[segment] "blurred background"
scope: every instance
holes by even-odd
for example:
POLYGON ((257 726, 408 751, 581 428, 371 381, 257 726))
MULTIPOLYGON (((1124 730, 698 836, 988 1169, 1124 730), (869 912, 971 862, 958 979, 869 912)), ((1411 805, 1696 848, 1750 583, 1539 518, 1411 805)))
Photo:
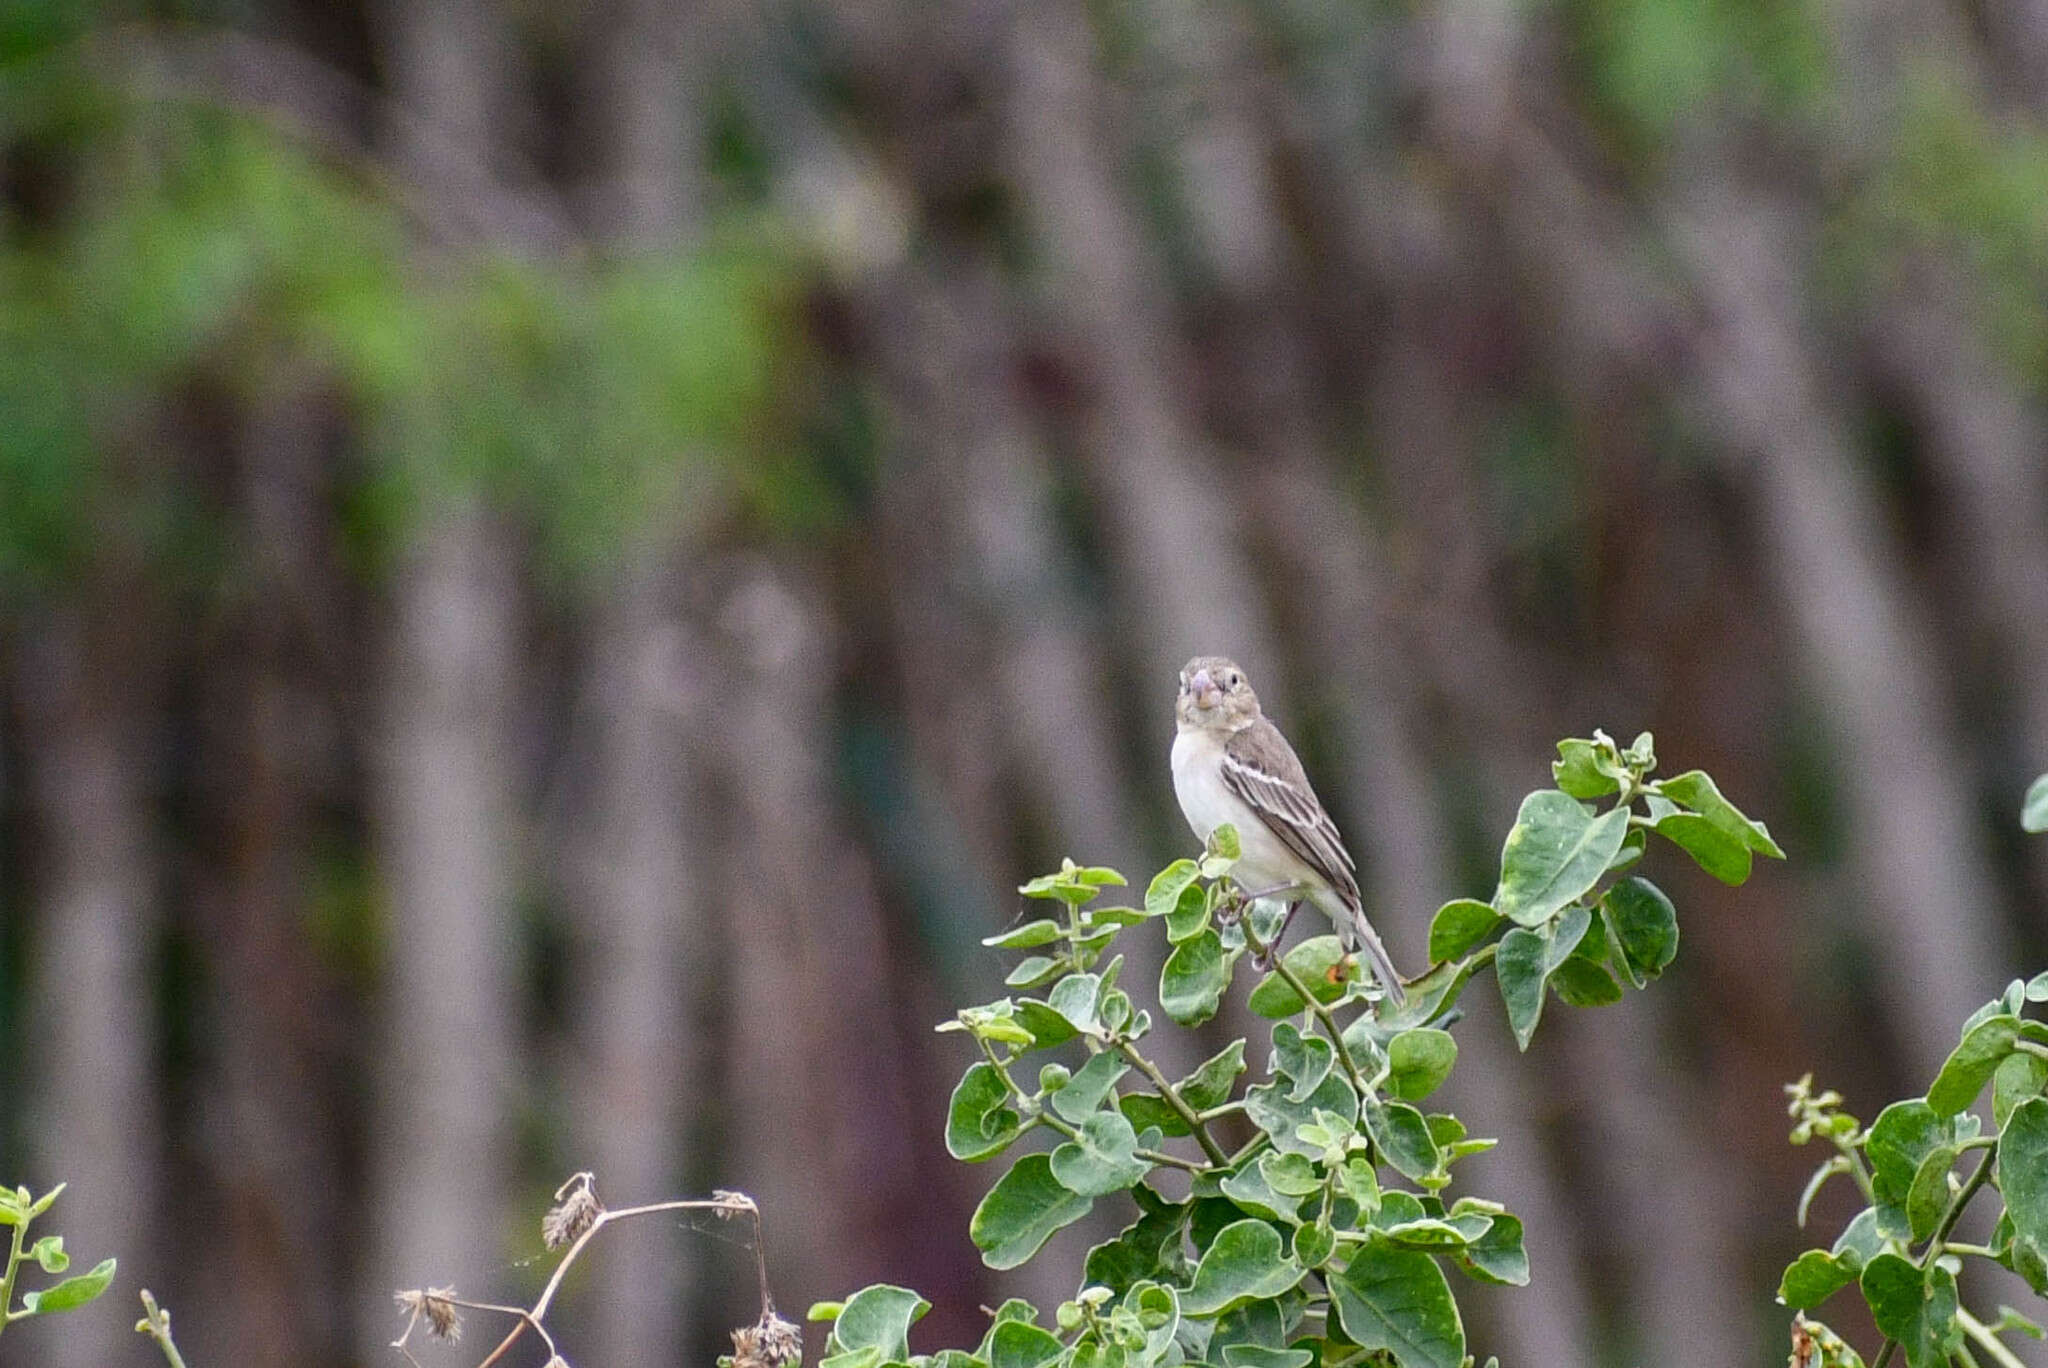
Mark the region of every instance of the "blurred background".
MULTIPOLYGON (((7 1332, 8 1368, 140 1366, 135 1287, 165 1298, 193 1365, 394 1363, 392 1289, 442 1283, 505 1300, 538 1288, 537 1217, 576 1168, 614 1205, 737 1187, 759 1196, 782 1310, 888 1279, 937 1303, 914 1347, 974 1341, 984 1303, 1070 1292, 1081 1252, 1125 1218, 1106 1209, 1013 1276, 981 1269, 965 1221, 996 1171, 951 1163, 939 1139, 964 1047, 932 1024, 998 992, 1003 958, 976 945, 1019 913, 1015 885, 1067 855, 1145 875, 1189 846, 1166 777, 1176 668, 1197 650, 1236 654, 1297 743, 1360 859, 1375 920, 1412 973, 1439 902, 1491 891, 1501 837, 1563 735, 1654 730, 1667 772, 1703 766, 1791 852, 1733 891, 1659 855, 1686 938, 1671 979, 1604 1012, 1557 1012, 1518 1058, 1490 993, 1475 994, 1451 1101, 1502 1148, 1460 1173, 1528 1218, 1535 1285, 1468 1292, 1476 1348, 1516 1367, 1782 1362, 1781 1263, 1849 1214, 1832 1190, 1803 1238, 1791 1211, 1818 1153, 1786 1147, 1781 1085, 1811 1068, 1862 1116, 1924 1087, 1970 1009, 2048 958, 2048 845, 2018 832, 2021 790, 2048 762, 2048 7, 2044 0, 610 0, 227 0, 156 4, 0 2, 0 1178, 72 1185, 56 1216, 79 1258, 121 1257, 116 1293, 88 1312, 7 1332)), ((706 1363, 755 1312, 741 1226, 651 1222, 607 1235, 564 1305, 560 1342, 577 1365, 706 1363)), ((1212 1040, 1160 1041, 1170 1067, 1198 1061, 1212 1040)))

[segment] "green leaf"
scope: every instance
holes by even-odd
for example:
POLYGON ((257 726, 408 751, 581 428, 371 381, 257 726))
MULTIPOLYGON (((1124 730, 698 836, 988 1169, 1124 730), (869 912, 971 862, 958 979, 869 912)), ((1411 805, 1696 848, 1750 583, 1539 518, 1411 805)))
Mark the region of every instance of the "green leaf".
MULTIPOLYGON (((1888 1105, 1872 1124, 1864 1150, 1871 1165, 1873 1185, 1882 1225, 1904 1216, 1904 1207, 1920 1163, 1935 1147, 1952 1138, 1950 1128, 1923 1099, 1909 1099, 1888 1105)), ((1902 1237, 1908 1233, 1904 1228, 1888 1228, 1887 1233, 1902 1237)))
POLYGON ((1947 1206, 1950 1196, 1948 1176, 1961 1150, 1954 1143, 1943 1143, 1931 1148, 1918 1165, 1908 1191, 1905 1209, 1913 1241, 1925 1240, 1932 1234, 1947 1206))
POLYGON ((2048 832, 2048 773, 2034 780, 2026 792, 2021 812, 2021 823, 2024 830, 2030 833, 2048 832))
POLYGON ((97 1298, 113 1280, 117 1260, 108 1257, 87 1273, 66 1279, 38 1292, 28 1292, 22 1295, 22 1308, 33 1314, 43 1315, 72 1310, 85 1305, 97 1298))
POLYGON ((1628 810, 1618 807, 1596 817, 1582 802, 1559 790, 1541 790, 1526 797, 1503 847, 1500 882, 1491 904, 1497 912, 1523 926, 1539 926, 1593 887, 1617 852, 1627 831, 1628 810))
POLYGON ((2014 1107, 2028 1098, 2040 1095, 2048 1088, 2048 1061, 2032 1053, 2015 1053, 2007 1057, 1994 1072, 1992 1089, 1994 1125, 2003 1130, 2014 1107))
POLYGON ((1680 811, 1667 814, 1656 821, 1654 830, 1689 853, 1701 869, 1725 884, 1739 885, 1745 882, 1751 873, 1753 858, 1751 849, 1738 838, 1728 833, 1703 816, 1693 813, 1680 811))
POLYGON ((1207 890, 1197 882, 1184 888, 1176 906, 1164 916, 1168 942, 1177 945, 1189 940, 1209 927, 1211 919, 1207 890))
POLYGON ((1546 980, 1569 957, 1590 924, 1590 913, 1584 907, 1572 907, 1555 925, 1536 930, 1517 927, 1501 939, 1495 962, 1497 982, 1518 1047, 1525 1050, 1541 1016, 1546 980))
POLYGON ((1128 1071, 1129 1066, 1119 1057, 1105 1051, 1091 1056, 1063 1087, 1051 1094, 1048 1100, 1051 1109, 1063 1119, 1077 1125, 1099 1110, 1116 1085, 1128 1071))
POLYGON ((1690 809, 1750 850, 1774 859, 1785 859, 1784 852, 1771 837, 1765 825, 1747 817, 1720 793, 1713 780, 1704 771, 1694 770, 1659 782, 1654 787, 1663 795, 1690 809))
POLYGON ((1217 933, 1212 927, 1176 947, 1162 968, 1159 993, 1160 1006, 1175 1021, 1184 1026, 1196 1026, 1213 1016, 1228 985, 1234 952, 1227 956, 1217 933))
POLYGON ((1049 1156, 1041 1153, 1022 1156, 978 1205, 970 1224, 970 1234, 986 1265, 997 1270, 1013 1268, 1028 1260, 1053 1233, 1087 1214, 1093 1199, 1070 1192, 1053 1178, 1049 1156))
POLYGON ((1443 904, 1432 918, 1429 934, 1429 955, 1433 963, 1440 963, 1458 958, 1483 942, 1504 919, 1489 904, 1473 899, 1459 899, 1443 904))
POLYGON ((1791 1309, 1800 1311, 1812 1309, 1858 1279, 1858 1268, 1842 1261, 1826 1251, 1809 1250, 1798 1257, 1784 1272, 1777 1295, 1780 1302, 1791 1309))
POLYGON ((870 1348, 877 1350, 882 1361, 894 1361, 908 1359, 907 1329, 930 1309, 930 1304, 914 1291, 896 1286, 883 1284, 866 1287, 849 1298, 834 1323, 826 1351, 830 1355, 870 1348))
POLYGON ((1611 1005, 1620 1001, 1623 995, 1621 987, 1606 970, 1586 959, 1574 955, 1561 964, 1551 977, 1551 985, 1561 1000, 1573 1007, 1587 1008, 1611 1005))
POLYGON ((1294 1223, 1299 1221, 1300 1198, 1275 1190, 1269 1182, 1263 1164, 1251 1163, 1217 1181, 1217 1189, 1246 1214, 1294 1223))
POLYGON ((1524 1245, 1523 1223, 1510 1213, 1495 1214, 1487 1231, 1454 1256, 1461 1270, 1478 1281, 1500 1285, 1526 1286, 1530 1278, 1530 1266, 1524 1245))
POLYGON ((1401 1031, 1386 1046, 1390 1072, 1386 1088, 1396 1097, 1410 1101, 1419 1101, 1429 1096, 1449 1075, 1457 1059, 1458 1049, 1454 1038, 1446 1031, 1426 1027, 1401 1031))
POLYGON ((1330 1042, 1317 1035, 1303 1035, 1292 1023, 1283 1021, 1275 1025, 1272 1034, 1273 1047, 1272 1070, 1292 1083, 1289 1095, 1290 1101, 1301 1102, 1313 1094, 1334 1065, 1335 1051, 1330 1042))
POLYGON ((1239 1038, 1199 1066, 1175 1086, 1184 1102, 1197 1111, 1206 1110, 1220 1105, 1230 1097, 1236 1079, 1245 1069, 1245 1041, 1239 1038))
POLYGON ((1298 1284, 1305 1270, 1283 1254, 1280 1233, 1264 1220, 1249 1218, 1227 1225, 1215 1237, 1199 1263, 1191 1286, 1180 1297, 1183 1313, 1194 1316, 1213 1316, 1249 1300, 1276 1297, 1298 1284))
POLYGON ((1457 1309, 1441 1270, 1428 1254, 1369 1244, 1355 1254, 1344 1271, 1327 1279, 1344 1333, 1366 1350, 1391 1352, 1400 1368, 1460 1368, 1465 1356, 1465 1337, 1457 1309))
POLYGON ((1079 1032, 1085 1033, 1097 1027, 1102 984, 1098 975, 1091 973, 1074 973, 1060 980, 1047 995, 1047 1003, 1079 1032))
POLYGON ((1938 1265, 1923 1270, 1895 1253, 1884 1253, 1871 1260, 1861 1275, 1861 1288, 1879 1332, 1899 1342, 1910 1368, 1945 1368, 1951 1351, 1960 1341, 1960 1330, 1955 1319, 1957 1300, 1953 1275, 1938 1265))
POLYGON ((1612 940, 1613 960, 1639 989, 1649 979, 1657 977, 1674 960, 1680 938, 1675 911, 1669 899, 1655 885, 1640 877, 1630 877, 1615 884, 1601 899, 1601 909, 1612 940))
POLYGON ((1020 1114, 1007 1104, 1012 1096, 997 1067, 985 1061, 970 1066, 954 1090, 949 1108, 945 1139, 949 1155, 967 1162, 982 1162, 998 1154, 1022 1133, 1020 1114))
POLYGON ((1293 1235, 1292 1250, 1295 1260, 1306 1269, 1320 1268, 1335 1253, 1335 1234, 1329 1226, 1307 1223, 1296 1228, 1293 1235))
POLYGON ((1191 1134, 1191 1129, 1177 1111, 1156 1094, 1142 1092, 1120 1095, 1116 1103, 1118 1109, 1137 1130, 1142 1131, 1148 1128, 1157 1128, 1163 1136, 1179 1137, 1191 1134))
POLYGON ((1079 1136, 1056 1147, 1051 1153, 1051 1168, 1054 1179, 1068 1190, 1087 1197, 1103 1196, 1132 1187, 1150 1171, 1150 1164, 1136 1156, 1137 1138, 1130 1123, 1120 1112, 1105 1110, 1089 1115, 1080 1126, 1079 1136))
MULTIPOLYGON (((1344 993, 1348 976, 1339 969, 1346 963, 1346 953, 1336 935, 1321 935, 1303 941, 1283 956, 1282 961, 1303 983, 1317 1000, 1326 1004, 1334 1001, 1344 993)), ((1248 1006, 1256 1014, 1271 1019, 1289 1017, 1305 1009, 1306 1004, 1276 970, 1256 985, 1248 999, 1248 1006)))
POLYGON ((1065 961, 1042 955, 1033 955, 1021 960, 1005 977, 1005 985, 1010 987, 1033 988, 1057 978, 1064 968, 1065 961))
POLYGON ((2012 1054, 2020 1033, 2020 1021, 2016 1016, 2000 1014, 1981 1021, 1971 1028, 1948 1058, 1927 1093, 1927 1102, 1938 1116, 1953 1116, 1969 1107, 2006 1057, 2012 1054))
POLYGON ((1199 878, 1200 872, 1196 862, 1189 859, 1178 859, 1160 871, 1150 882, 1144 900, 1144 909, 1148 917, 1162 917, 1175 910, 1184 890, 1199 878))
POLYGON ((1320 1156, 1324 1148, 1322 1144, 1303 1139, 1299 1133, 1301 1127, 1315 1124, 1315 1113, 1318 1109, 1355 1119, 1358 1114, 1358 1097, 1341 1073, 1334 1072, 1326 1077, 1311 1096, 1299 1102, 1290 1099, 1290 1085, 1284 1080, 1277 1080, 1248 1089, 1245 1095, 1246 1113, 1253 1123, 1268 1133, 1276 1150, 1314 1157, 1320 1156))
POLYGON ((1419 1181, 1436 1171, 1440 1159, 1426 1120, 1418 1109, 1401 1102, 1384 1102, 1368 1097, 1361 1115, 1366 1129, 1386 1162, 1411 1180, 1419 1181))
POLYGON ((44 1273, 61 1274, 69 1267, 70 1259, 63 1247, 63 1236, 52 1235, 39 1238, 31 1247, 30 1254, 44 1273))
POLYGON ((1234 861, 1240 858, 1242 852, 1240 836, 1234 823, 1221 823, 1210 833, 1206 848, 1222 859, 1234 861))
POLYGON ((1064 1346, 1053 1333, 1028 1321, 1014 1318, 999 1321, 991 1326, 983 1351, 991 1368, 1035 1368, 1054 1361, 1064 1352, 1064 1346))
POLYGON ((1396 1031, 1430 1023, 1454 1006, 1472 975, 1472 967, 1467 959, 1436 965, 1421 977, 1407 983, 1408 1001, 1399 1007, 1382 1001, 1374 1014, 1362 1014, 1344 1030, 1347 1046, 1356 1038, 1388 1038, 1396 1031))
POLYGON ((2001 1130, 1997 1146, 1997 1177, 2016 1235, 2031 1240, 2038 1249, 2048 1250, 2048 1098, 2032 1097, 2016 1105, 2001 1130))
MULTIPOLYGON (((1276 1349, 1254 1344, 1233 1344, 1225 1347, 1223 1353, 1226 1368, 1306 1368, 1316 1357, 1309 1349, 1276 1349)), ((1297 1238, 1303 1233, 1298 1230, 1297 1238)))
POLYGON ((1850 1221, 1837 1238, 1829 1252, 1846 1265, 1859 1272, 1874 1256, 1885 1248, 1886 1238, 1878 1226, 1876 1207, 1867 1207, 1850 1221))
POLYGON ((1077 882, 1094 887, 1117 886, 1126 886, 1128 882, 1124 875, 1115 869, 1107 867, 1084 867, 1075 872, 1077 882))
POLYGON ((1188 1272, 1182 1246, 1187 1227, 1188 1209, 1184 1204, 1166 1202, 1143 1183, 1130 1190, 1143 1214, 1114 1239, 1091 1248, 1084 1265, 1084 1284, 1106 1286, 1119 1293, 1142 1281, 1161 1279, 1182 1280, 1188 1272))
POLYGON ((843 1310, 846 1303, 836 1300, 821 1300, 810 1304, 805 1316, 808 1322, 829 1322, 835 1320, 843 1310))
POLYGON ((1559 741, 1557 747, 1561 758, 1551 764, 1557 787, 1577 799, 1592 799, 1617 791, 1619 786, 1617 779, 1601 767, 1601 748, 1593 741, 1574 738, 1559 741))
POLYGON ((981 943, 988 947, 1008 949, 1024 949, 1038 947, 1059 939, 1063 933, 1062 927, 1055 921, 1048 919, 1038 919, 1024 924, 1000 934, 982 939, 981 943))

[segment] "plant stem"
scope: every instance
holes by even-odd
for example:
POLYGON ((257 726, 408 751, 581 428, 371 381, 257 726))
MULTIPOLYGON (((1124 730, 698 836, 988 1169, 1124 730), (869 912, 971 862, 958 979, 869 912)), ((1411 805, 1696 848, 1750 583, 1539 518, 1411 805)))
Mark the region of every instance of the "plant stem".
POLYGON ((1989 1357, 2003 1368, 2026 1368, 2022 1361, 1991 1332, 1990 1328, 1959 1306, 1956 1313, 1957 1321, 1967 1336, 1976 1341, 1989 1357))
POLYGON ((1962 1255, 1971 1255, 1996 1260, 1997 1252, 1988 1246, 1956 1241, 1948 1241, 1945 1245, 1945 1251, 1962 1255))
POLYGON ((1155 1064, 1141 1054, 1129 1041, 1119 1040, 1114 1043, 1121 1054, 1144 1074, 1159 1095, 1189 1128, 1213 1164, 1220 1166, 1227 1162, 1225 1154, 1207 1131, 1200 1116, 1180 1095, 1155 1064))
POLYGON ((1318 1000, 1298 974, 1257 937, 1250 924, 1250 916, 1248 908, 1241 925, 1247 944, 1260 958, 1271 963, 1274 971, 1307 1005, 1331 1041, 1338 1059, 1361 1098, 1369 1091, 1365 1081, 1342 1038, 1342 1031, 1328 1007, 1318 1000))
POLYGON ((172 1338, 169 1315, 159 1307, 152 1293, 144 1287, 139 1294, 145 1310, 145 1317, 137 1326, 138 1331, 147 1335, 156 1343, 166 1358, 171 1368, 186 1368, 186 1364, 172 1338))
POLYGON ((12 1321, 23 1317, 12 1310, 12 1300, 17 1272, 23 1258, 23 1244, 29 1217, 24 1213, 19 1221, 11 1227, 11 1245, 4 1275, 0 1275, 0 1330, 12 1321))
MULTIPOLYGON (((1135 1148, 1132 1152, 1135 1156, 1155 1165, 1177 1168, 1190 1173, 1203 1172, 1203 1166, 1175 1155, 1155 1150, 1135 1148)), ((1081 1133, 1079 1128, 1057 1116, 1049 1110, 1039 1112, 1033 1119, 1035 1124, 1042 1124, 1071 1140, 1079 1141, 1081 1133)))

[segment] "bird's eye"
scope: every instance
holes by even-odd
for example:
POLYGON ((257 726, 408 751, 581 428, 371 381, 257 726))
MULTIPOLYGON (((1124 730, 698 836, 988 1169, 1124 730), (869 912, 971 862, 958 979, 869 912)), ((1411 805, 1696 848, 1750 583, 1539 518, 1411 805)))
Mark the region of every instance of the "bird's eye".
POLYGON ((1228 685, 1231 689, 1235 689, 1241 685, 1242 681, 1242 676, 1233 670, 1228 677, 1228 685))

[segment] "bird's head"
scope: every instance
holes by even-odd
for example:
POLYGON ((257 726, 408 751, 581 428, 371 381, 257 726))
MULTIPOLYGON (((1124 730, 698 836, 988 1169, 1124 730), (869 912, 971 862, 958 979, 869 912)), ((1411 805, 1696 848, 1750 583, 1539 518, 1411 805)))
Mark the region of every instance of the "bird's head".
POLYGON ((1237 732, 1258 719, 1260 704, 1247 678, 1234 661, 1222 656, 1199 656, 1189 661, 1181 672, 1176 714, 1180 728, 1237 732))

